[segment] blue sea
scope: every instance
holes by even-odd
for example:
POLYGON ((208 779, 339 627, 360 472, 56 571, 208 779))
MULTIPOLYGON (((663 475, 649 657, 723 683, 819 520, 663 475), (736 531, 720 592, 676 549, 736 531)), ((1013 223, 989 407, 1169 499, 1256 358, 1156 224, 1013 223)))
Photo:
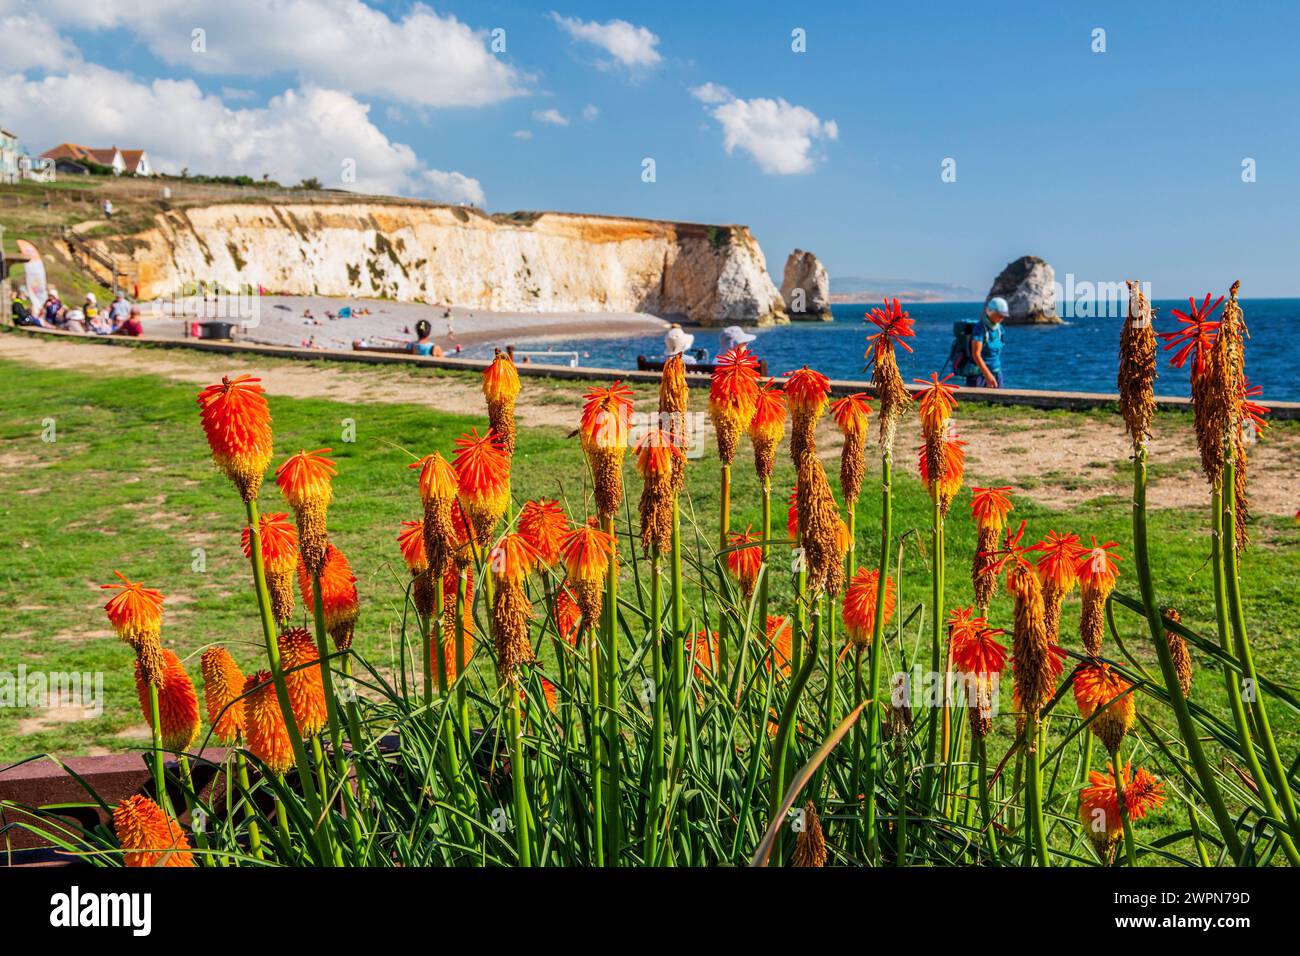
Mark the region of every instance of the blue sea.
MULTIPOLYGON (((1071 318, 1064 325, 1007 327, 1002 362, 1007 387, 1115 393, 1121 318, 1071 318)), ((865 336, 875 329, 864 320, 864 312, 879 303, 833 305, 833 322, 799 323, 759 331, 751 348, 768 361, 769 372, 779 375, 806 363, 834 379, 864 379, 865 336)), ((1300 338, 1297 334, 1300 298, 1241 300, 1250 337, 1247 343, 1247 373, 1252 383, 1264 387, 1264 401, 1300 401, 1300 338)), ((946 364, 954 321, 979 317, 979 303, 937 303, 906 306, 915 321, 916 337, 909 341, 915 352, 897 351, 904 380, 926 377, 946 364)), ((613 339, 549 339, 532 347, 579 352, 582 366, 635 369, 637 355, 656 356, 663 350, 659 335, 613 339)), ((1189 395, 1188 370, 1168 368, 1169 353, 1162 353, 1156 393, 1167 395, 1189 395)), ((1179 325, 1169 312, 1175 307, 1187 312, 1187 300, 1157 301, 1156 331, 1170 331, 1179 325)), ((719 345, 717 331, 695 331, 695 345, 715 354, 719 345)))

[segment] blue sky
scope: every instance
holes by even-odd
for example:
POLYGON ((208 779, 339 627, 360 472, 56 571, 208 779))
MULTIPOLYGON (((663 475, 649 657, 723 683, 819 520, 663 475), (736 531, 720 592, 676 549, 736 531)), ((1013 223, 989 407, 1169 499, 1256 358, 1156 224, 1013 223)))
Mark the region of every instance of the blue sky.
POLYGON ((1150 281, 1156 299, 1222 289, 1239 276, 1252 296, 1298 295, 1300 132, 1294 47, 1300 16, 1295 3, 1255 3, 1236 15, 1209 3, 1040 4, 656 3, 364 3, 360 0, 298 0, 269 13, 266 0, 118 0, 94 6, 68 0, 0 2, 0 73, 8 91, 0 116, 36 153, 60 140, 144 146, 167 167, 338 182, 343 161, 354 159, 358 187, 480 202, 491 210, 554 209, 750 225, 776 274, 794 246, 814 250, 834 274, 958 283, 983 292, 1002 265, 1025 252, 1040 255, 1077 281, 1112 282, 1135 275, 1150 281), (944 159, 956 160, 956 182, 940 180, 944 159), (791 51, 793 29, 806 31, 806 52, 791 51), (655 182, 642 182, 642 160, 655 160, 655 182), (504 29, 505 52, 489 50, 495 28, 504 29), (1242 161, 1255 161, 1256 182, 1242 182, 1242 161), (1105 53, 1093 52, 1093 29, 1105 29, 1105 53), (192 29, 204 29, 204 50, 193 51, 192 29))

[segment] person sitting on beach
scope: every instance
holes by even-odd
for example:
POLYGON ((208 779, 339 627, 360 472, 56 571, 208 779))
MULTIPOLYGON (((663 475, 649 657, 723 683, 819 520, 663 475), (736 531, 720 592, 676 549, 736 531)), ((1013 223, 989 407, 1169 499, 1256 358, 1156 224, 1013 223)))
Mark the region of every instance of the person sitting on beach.
POLYGON ((665 361, 678 354, 682 354, 684 363, 688 365, 696 364, 696 357, 690 352, 694 342, 694 336, 685 332, 679 324, 672 324, 664 336, 664 350, 663 357, 665 361))
POLYGON ((416 354, 424 356, 443 357, 443 350, 433 342, 431 325, 429 321, 422 319, 416 322, 417 340, 408 344, 408 350, 416 354))
POLYGON ((39 324, 34 318, 29 304, 21 291, 14 291, 12 295, 11 313, 14 326, 27 326, 39 324))
POLYGON ((128 318, 130 311, 130 305, 121 291, 116 293, 114 300, 109 307, 110 331, 114 330, 123 322, 128 318))
POLYGON ((140 317, 141 311, 138 306, 131 306, 127 319, 125 320, 116 328, 112 334, 125 336, 138 337, 144 334, 140 317))
POLYGON ((1003 332, 1002 323, 1009 314, 1008 304, 1003 297, 993 297, 987 302, 982 320, 971 334, 970 357, 979 374, 966 374, 966 387, 981 387, 1000 388, 1005 385, 1001 365, 1001 354, 1003 346, 1003 332))
POLYGON ((50 289, 42 309, 42 323, 48 327, 62 327, 64 321, 65 309, 55 289, 50 289))
POLYGON ((739 326, 730 326, 723 329, 720 334, 719 355, 723 354, 742 345, 746 345, 755 341, 758 336, 746 332, 739 326))

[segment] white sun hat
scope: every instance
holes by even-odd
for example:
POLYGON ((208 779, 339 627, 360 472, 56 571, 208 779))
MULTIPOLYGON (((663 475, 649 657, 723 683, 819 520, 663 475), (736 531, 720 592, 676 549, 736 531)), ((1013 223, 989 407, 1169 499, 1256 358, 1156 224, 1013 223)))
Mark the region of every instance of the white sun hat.
POLYGON ((685 352, 693 346, 694 336, 685 332, 680 325, 673 324, 664 336, 664 352, 666 358, 685 352))
POLYGON ((724 353, 738 346, 756 341, 757 335, 745 332, 740 326, 730 326, 723 329, 720 334, 720 351, 724 353))

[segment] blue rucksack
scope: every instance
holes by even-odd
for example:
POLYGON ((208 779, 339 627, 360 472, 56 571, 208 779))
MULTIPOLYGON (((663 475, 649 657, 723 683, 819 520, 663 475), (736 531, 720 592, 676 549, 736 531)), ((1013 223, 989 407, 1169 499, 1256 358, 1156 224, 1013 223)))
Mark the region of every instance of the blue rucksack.
POLYGON ((979 366, 974 361, 971 346, 972 339, 980 324, 980 320, 959 320, 953 324, 953 338, 945 370, 959 376, 972 376, 980 374, 979 366))

